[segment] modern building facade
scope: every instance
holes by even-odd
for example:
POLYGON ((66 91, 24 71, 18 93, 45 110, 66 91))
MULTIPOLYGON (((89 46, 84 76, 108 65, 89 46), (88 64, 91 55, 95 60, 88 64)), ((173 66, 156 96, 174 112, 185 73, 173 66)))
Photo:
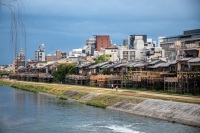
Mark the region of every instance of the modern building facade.
POLYGON ((45 59, 48 63, 48 61, 55 61, 61 59, 66 58, 66 52, 61 52, 60 50, 56 50, 56 53, 54 55, 50 55, 50 54, 46 56, 45 55, 45 59))
POLYGON ((128 38, 128 45, 130 49, 138 49, 136 48, 135 47, 135 43, 138 39, 143 40, 144 43, 147 43, 147 35, 129 35, 128 38))
POLYGON ((120 60, 118 58, 118 48, 117 47, 113 48, 115 47, 111 48, 113 47, 109 48, 105 48, 104 53, 104 54, 109 55, 110 55, 110 61, 114 61, 113 62, 120 60))
POLYGON ((39 50, 35 51, 35 57, 34 55, 35 59, 33 60, 38 61, 45 61, 45 48, 44 44, 42 44, 39 46, 39 50))
POLYGON ((94 38, 90 38, 86 40, 86 45, 94 45, 96 43, 96 39, 94 38))
POLYGON ((111 42, 110 37, 109 35, 95 35, 96 40, 95 45, 96 52, 97 51, 99 51, 103 49, 104 48, 109 48, 111 46, 111 42))
POLYGON ((200 29, 195 29, 193 30, 184 31, 183 34, 184 35, 168 36, 170 37, 159 38, 160 47, 162 47, 165 51, 165 57, 169 59, 168 60, 172 61, 178 59, 182 58, 184 55, 184 49, 187 49, 200 47, 200 29))
POLYGON ((136 56, 136 50, 132 49, 129 49, 125 46, 118 46, 118 55, 119 61, 131 61, 135 60, 136 56))
POLYGON ((87 56, 94 56, 94 52, 96 44, 96 39, 94 38, 90 38, 86 40, 86 46, 84 46, 85 51, 87 56))

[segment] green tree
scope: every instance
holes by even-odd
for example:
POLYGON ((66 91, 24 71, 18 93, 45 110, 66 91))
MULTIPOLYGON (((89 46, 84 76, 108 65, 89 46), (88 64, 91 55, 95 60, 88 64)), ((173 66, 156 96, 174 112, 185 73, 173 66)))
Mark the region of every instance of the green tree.
POLYGON ((66 74, 74 74, 75 72, 75 68, 76 64, 74 63, 64 63, 62 64, 61 64, 57 66, 57 70, 53 72, 54 80, 54 82, 60 82, 64 83, 65 82, 65 78, 66 74))
POLYGON ((0 70, 0 73, 11 73, 13 71, 4 70, 0 70))
POLYGON ((104 68, 102 71, 102 74, 107 75, 105 74, 109 74, 109 69, 108 68, 104 68))
POLYGON ((101 56, 97 57, 95 63, 100 63, 105 62, 110 60, 110 55, 106 54, 102 54, 104 55, 99 55, 101 56))

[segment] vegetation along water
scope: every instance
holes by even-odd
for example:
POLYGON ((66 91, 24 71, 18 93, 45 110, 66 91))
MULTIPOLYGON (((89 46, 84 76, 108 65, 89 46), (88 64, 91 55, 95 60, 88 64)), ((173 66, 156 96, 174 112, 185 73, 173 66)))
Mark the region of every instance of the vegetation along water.
POLYGON ((57 132, 62 133, 71 132, 69 133, 82 132, 113 132, 136 133, 151 133, 160 132, 164 133, 173 132, 178 133, 199 132, 200 130, 199 128, 165 121, 156 119, 139 116, 118 111, 107 109, 97 108, 89 106, 68 100, 62 100, 54 96, 50 96, 45 94, 30 92, 13 88, 8 86, 0 86, 0 132, 7 133, 11 132, 14 133, 33 133, 37 132, 46 133, 44 132, 52 133, 57 132))

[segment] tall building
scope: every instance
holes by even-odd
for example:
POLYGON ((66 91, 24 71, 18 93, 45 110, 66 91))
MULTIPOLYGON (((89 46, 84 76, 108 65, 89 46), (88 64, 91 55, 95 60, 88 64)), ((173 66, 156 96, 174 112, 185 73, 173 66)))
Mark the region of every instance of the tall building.
POLYGON ((85 51, 87 56, 94 56, 94 52, 96 44, 96 39, 94 38, 90 38, 86 40, 86 42, 85 51))
POLYGON ((94 45, 96 43, 96 39, 94 38, 90 38, 86 40, 86 44, 89 45, 94 45))
POLYGON ((44 44, 42 44, 39 46, 39 50, 35 51, 35 57, 34 55, 35 59, 33 60, 38 61, 45 61, 45 48, 44 44))
POLYGON ((165 37, 158 37, 158 47, 160 47, 160 43, 163 42, 163 41, 165 37))
POLYGON ((95 35, 96 40, 95 45, 96 51, 99 51, 103 49, 104 48, 109 48, 111 45, 110 36, 108 35, 95 35))
POLYGON ((135 42, 137 39, 141 39, 145 42, 143 43, 147 43, 147 35, 129 35, 128 38, 128 45, 130 49, 136 49, 135 46, 135 42))
POLYGON ((160 47, 162 47, 165 51, 165 57, 169 58, 168 59, 168 60, 173 61, 173 60, 182 58, 184 55, 184 49, 188 49, 200 47, 200 29, 193 29, 195 30, 191 30, 185 31, 184 30, 183 35, 169 36, 170 37, 159 38, 160 47))
POLYGON ((21 65, 25 66, 25 57, 24 51, 23 51, 21 47, 20 52, 20 60, 23 61, 24 61, 24 63, 21 65))
POLYGON ((164 56, 162 54, 163 52, 161 48, 156 48, 156 41, 152 41, 154 40, 151 38, 147 38, 147 35, 131 35, 127 37, 129 38, 128 39, 127 46, 126 45, 126 40, 124 40, 124 44, 123 47, 118 47, 119 49, 119 59, 122 60, 132 61, 135 60, 143 60, 147 61, 151 59, 152 58, 159 58, 164 56))
POLYGON ((23 51, 21 47, 19 56, 16 56, 13 62, 13 71, 15 74, 20 67, 25 67, 25 56, 23 51))

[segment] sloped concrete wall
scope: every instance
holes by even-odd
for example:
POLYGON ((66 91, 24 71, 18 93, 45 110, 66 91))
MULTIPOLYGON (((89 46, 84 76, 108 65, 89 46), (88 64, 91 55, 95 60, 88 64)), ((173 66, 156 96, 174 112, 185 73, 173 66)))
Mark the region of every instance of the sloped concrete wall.
POLYGON ((127 112, 132 113, 139 115, 157 118, 174 122, 200 127, 200 105, 194 104, 184 103, 169 101, 157 100, 151 99, 147 99, 142 102, 137 104, 133 104, 120 102, 117 103, 112 106, 108 107, 109 108, 113 109, 127 112))
POLYGON ((94 93, 90 93, 86 95, 80 99, 78 101, 82 103, 85 103, 90 100, 98 96, 100 94, 94 93))

